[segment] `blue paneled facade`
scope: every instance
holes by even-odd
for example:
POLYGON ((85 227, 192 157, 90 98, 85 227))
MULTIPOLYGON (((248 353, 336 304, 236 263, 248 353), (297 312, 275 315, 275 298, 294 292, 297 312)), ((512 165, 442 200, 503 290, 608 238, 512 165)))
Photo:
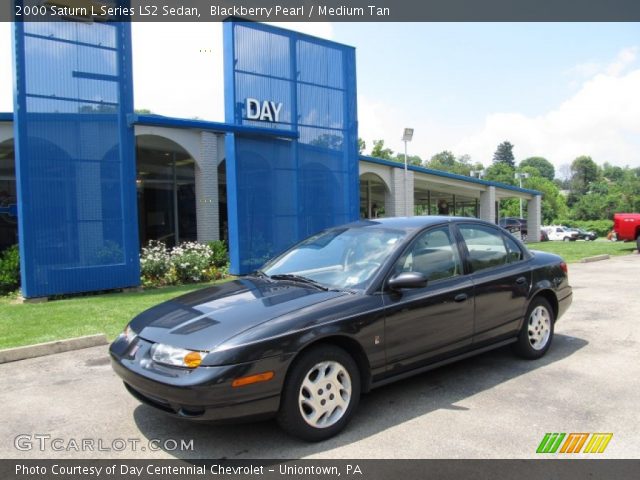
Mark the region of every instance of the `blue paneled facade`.
POLYGON ((133 112, 130 25, 126 23, 80 22, 62 22, 14 23, 15 101, 15 138, 20 252, 22 261, 22 291, 27 298, 133 286, 139 284, 138 242, 135 181, 135 160, 133 128, 127 124, 126 115, 133 112))
MULTIPOLYGON (((126 121, 133 112, 133 91, 130 23, 58 21, 15 23, 14 28, 14 137, 22 291, 25 297, 39 297, 136 286, 140 281, 138 219, 136 196, 136 156, 133 126, 126 121)), ((224 25, 225 61, 225 123, 217 132, 226 132, 226 179, 231 272, 241 274, 255 270, 266 260, 301 239, 324 228, 358 219, 359 211, 355 54, 354 48, 258 23, 231 21, 224 25)))
POLYGON ((234 133, 227 134, 226 149, 230 252, 232 273, 243 274, 259 268, 266 259, 284 250, 297 241, 324 228, 358 219, 359 212, 355 53, 352 47, 257 23, 230 21, 224 27, 225 59, 225 107, 226 121, 238 125, 281 130, 295 135, 294 139, 275 136, 270 138, 234 133))

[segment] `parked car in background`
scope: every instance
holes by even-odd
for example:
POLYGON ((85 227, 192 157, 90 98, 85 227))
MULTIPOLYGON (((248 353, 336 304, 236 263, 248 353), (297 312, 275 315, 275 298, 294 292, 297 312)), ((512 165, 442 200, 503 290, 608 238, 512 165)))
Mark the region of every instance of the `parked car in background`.
POLYGON ((578 233, 570 230, 567 227, 555 225, 557 226, 547 226, 541 227, 546 233, 550 241, 574 241, 578 239, 578 233))
POLYGON ((584 230, 579 228, 570 228, 567 230, 575 232, 578 234, 578 240, 582 240, 591 241, 595 240, 597 238, 597 234, 595 232, 589 231, 584 230))
POLYGON ((638 251, 640 254, 640 213, 616 213, 614 216, 614 230, 617 240, 626 241, 631 241, 636 240, 638 251))
POLYGON ((504 217, 499 220, 499 225, 512 233, 520 232, 520 238, 524 241, 526 241, 528 230, 527 224, 527 220, 523 218, 511 217, 504 217))
POLYGON ((110 347, 111 364, 129 392, 140 401, 181 419, 222 421, 275 416, 284 430, 307 441, 328 439, 344 428, 355 412, 361 393, 469 356, 510 344, 521 358, 534 359, 542 357, 552 345, 555 324, 573 301, 566 263, 557 255, 532 250, 498 226, 473 218, 418 216, 360 221, 323 231, 297 244, 250 275, 174 298, 137 315, 110 347))

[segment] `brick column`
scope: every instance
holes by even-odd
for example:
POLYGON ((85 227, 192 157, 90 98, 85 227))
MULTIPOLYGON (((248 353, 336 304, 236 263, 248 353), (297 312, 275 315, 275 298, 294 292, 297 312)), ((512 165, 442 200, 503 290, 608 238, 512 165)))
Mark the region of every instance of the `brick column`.
POLYGON ((391 168, 391 191, 389 197, 385 199, 385 203, 389 205, 390 211, 386 216, 414 216, 414 171, 407 171, 407 189, 408 193, 405 200, 405 182, 404 178, 405 173, 404 169, 391 168), (407 204, 408 199, 408 210, 406 209, 407 204))
POLYGON ((204 243, 220 239, 219 224, 218 178, 218 168, 217 164, 218 154, 218 138, 213 132, 201 131, 200 148, 200 157, 197 161, 195 173, 196 205, 197 231, 197 237, 199 242, 204 243))
POLYGON ((479 214, 481 219, 495 224, 495 202, 496 198, 495 191, 495 187, 489 186, 486 191, 481 192, 480 197, 480 210, 479 214))
POLYGON ((541 217, 541 195, 535 195, 532 199, 528 200, 527 209, 527 243, 532 242, 538 242, 540 239, 541 217))

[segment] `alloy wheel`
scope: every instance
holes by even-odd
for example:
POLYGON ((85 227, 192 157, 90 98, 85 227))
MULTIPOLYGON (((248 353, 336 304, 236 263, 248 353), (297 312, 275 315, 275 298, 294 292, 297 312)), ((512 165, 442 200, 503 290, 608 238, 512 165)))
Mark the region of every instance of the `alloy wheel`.
POLYGON ((536 350, 542 350, 549 341, 551 329, 551 316, 548 311, 544 306, 538 305, 531 313, 528 320, 528 337, 531 347, 536 350))
POLYGON ((352 394, 351 378, 346 368, 337 361, 323 361, 313 366, 305 376, 299 391, 299 407, 302 417, 307 424, 315 428, 326 428, 335 424, 343 417, 349 406, 352 394))

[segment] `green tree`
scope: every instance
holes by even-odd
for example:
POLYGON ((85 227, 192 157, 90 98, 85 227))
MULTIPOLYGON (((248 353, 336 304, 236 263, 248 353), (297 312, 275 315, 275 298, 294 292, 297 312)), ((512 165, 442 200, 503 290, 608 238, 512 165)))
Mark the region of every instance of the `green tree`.
POLYGON ((495 163, 486 169, 484 179, 498 182, 503 183, 510 185, 516 185, 514 175, 516 170, 511 166, 509 164, 500 162, 501 163, 495 163))
POLYGON ((515 167, 515 163, 513 151, 514 146, 509 141, 505 141, 498 145, 497 149, 493 157, 493 164, 505 164, 511 167, 515 167))
POLYGON ((539 175, 551 181, 553 181, 555 177, 555 169, 553 165, 546 159, 542 157, 530 157, 526 159, 521 161, 519 165, 520 168, 527 167, 533 167, 538 171, 539 175))
POLYGON ((455 155, 450 151, 446 150, 432 156, 427 165, 430 169, 431 168, 447 171, 451 171, 455 167, 456 159, 455 155))
POLYGON ((601 175, 600 167, 594 162, 590 156, 580 156, 573 161, 570 168, 571 174, 570 180, 571 192, 577 199, 582 195, 586 194, 589 190, 591 183, 597 181, 601 175))
POLYGON ((366 143, 362 138, 358 137, 358 151, 360 155, 364 154, 364 153, 366 149, 366 143))
POLYGON ((393 157, 393 150, 384 147, 384 140, 380 139, 381 140, 374 140, 373 143, 374 145, 371 154, 371 156, 376 158, 389 160, 393 160, 392 155, 393 157))
POLYGON ((572 207, 571 214, 571 218, 578 220, 589 220, 612 219, 614 213, 622 210, 620 203, 621 199, 618 195, 597 193, 593 192, 582 195, 572 207))
POLYGON ((556 184, 545 177, 541 176, 532 176, 524 180, 523 187, 542 192, 541 215, 543 224, 551 224, 557 219, 566 218, 569 213, 565 197, 560 192, 556 184))
POLYGON ((624 182, 626 175, 625 169, 620 167, 611 165, 607 161, 603 165, 602 171, 603 177, 610 181, 615 182, 624 182))
POLYGON ((456 158, 452 152, 448 151, 442 151, 442 152, 435 154, 429 161, 424 163, 425 167, 466 176, 470 175, 470 170, 481 170, 485 168, 480 162, 472 163, 469 155, 463 155, 456 158))
MULTIPOLYGON (((408 165, 422 166, 423 162, 423 161, 421 157, 417 155, 408 155, 407 157, 407 161, 408 165)), ((400 163, 404 164, 405 159, 404 158, 404 154, 397 154, 395 158, 392 158, 392 160, 400 163)))

